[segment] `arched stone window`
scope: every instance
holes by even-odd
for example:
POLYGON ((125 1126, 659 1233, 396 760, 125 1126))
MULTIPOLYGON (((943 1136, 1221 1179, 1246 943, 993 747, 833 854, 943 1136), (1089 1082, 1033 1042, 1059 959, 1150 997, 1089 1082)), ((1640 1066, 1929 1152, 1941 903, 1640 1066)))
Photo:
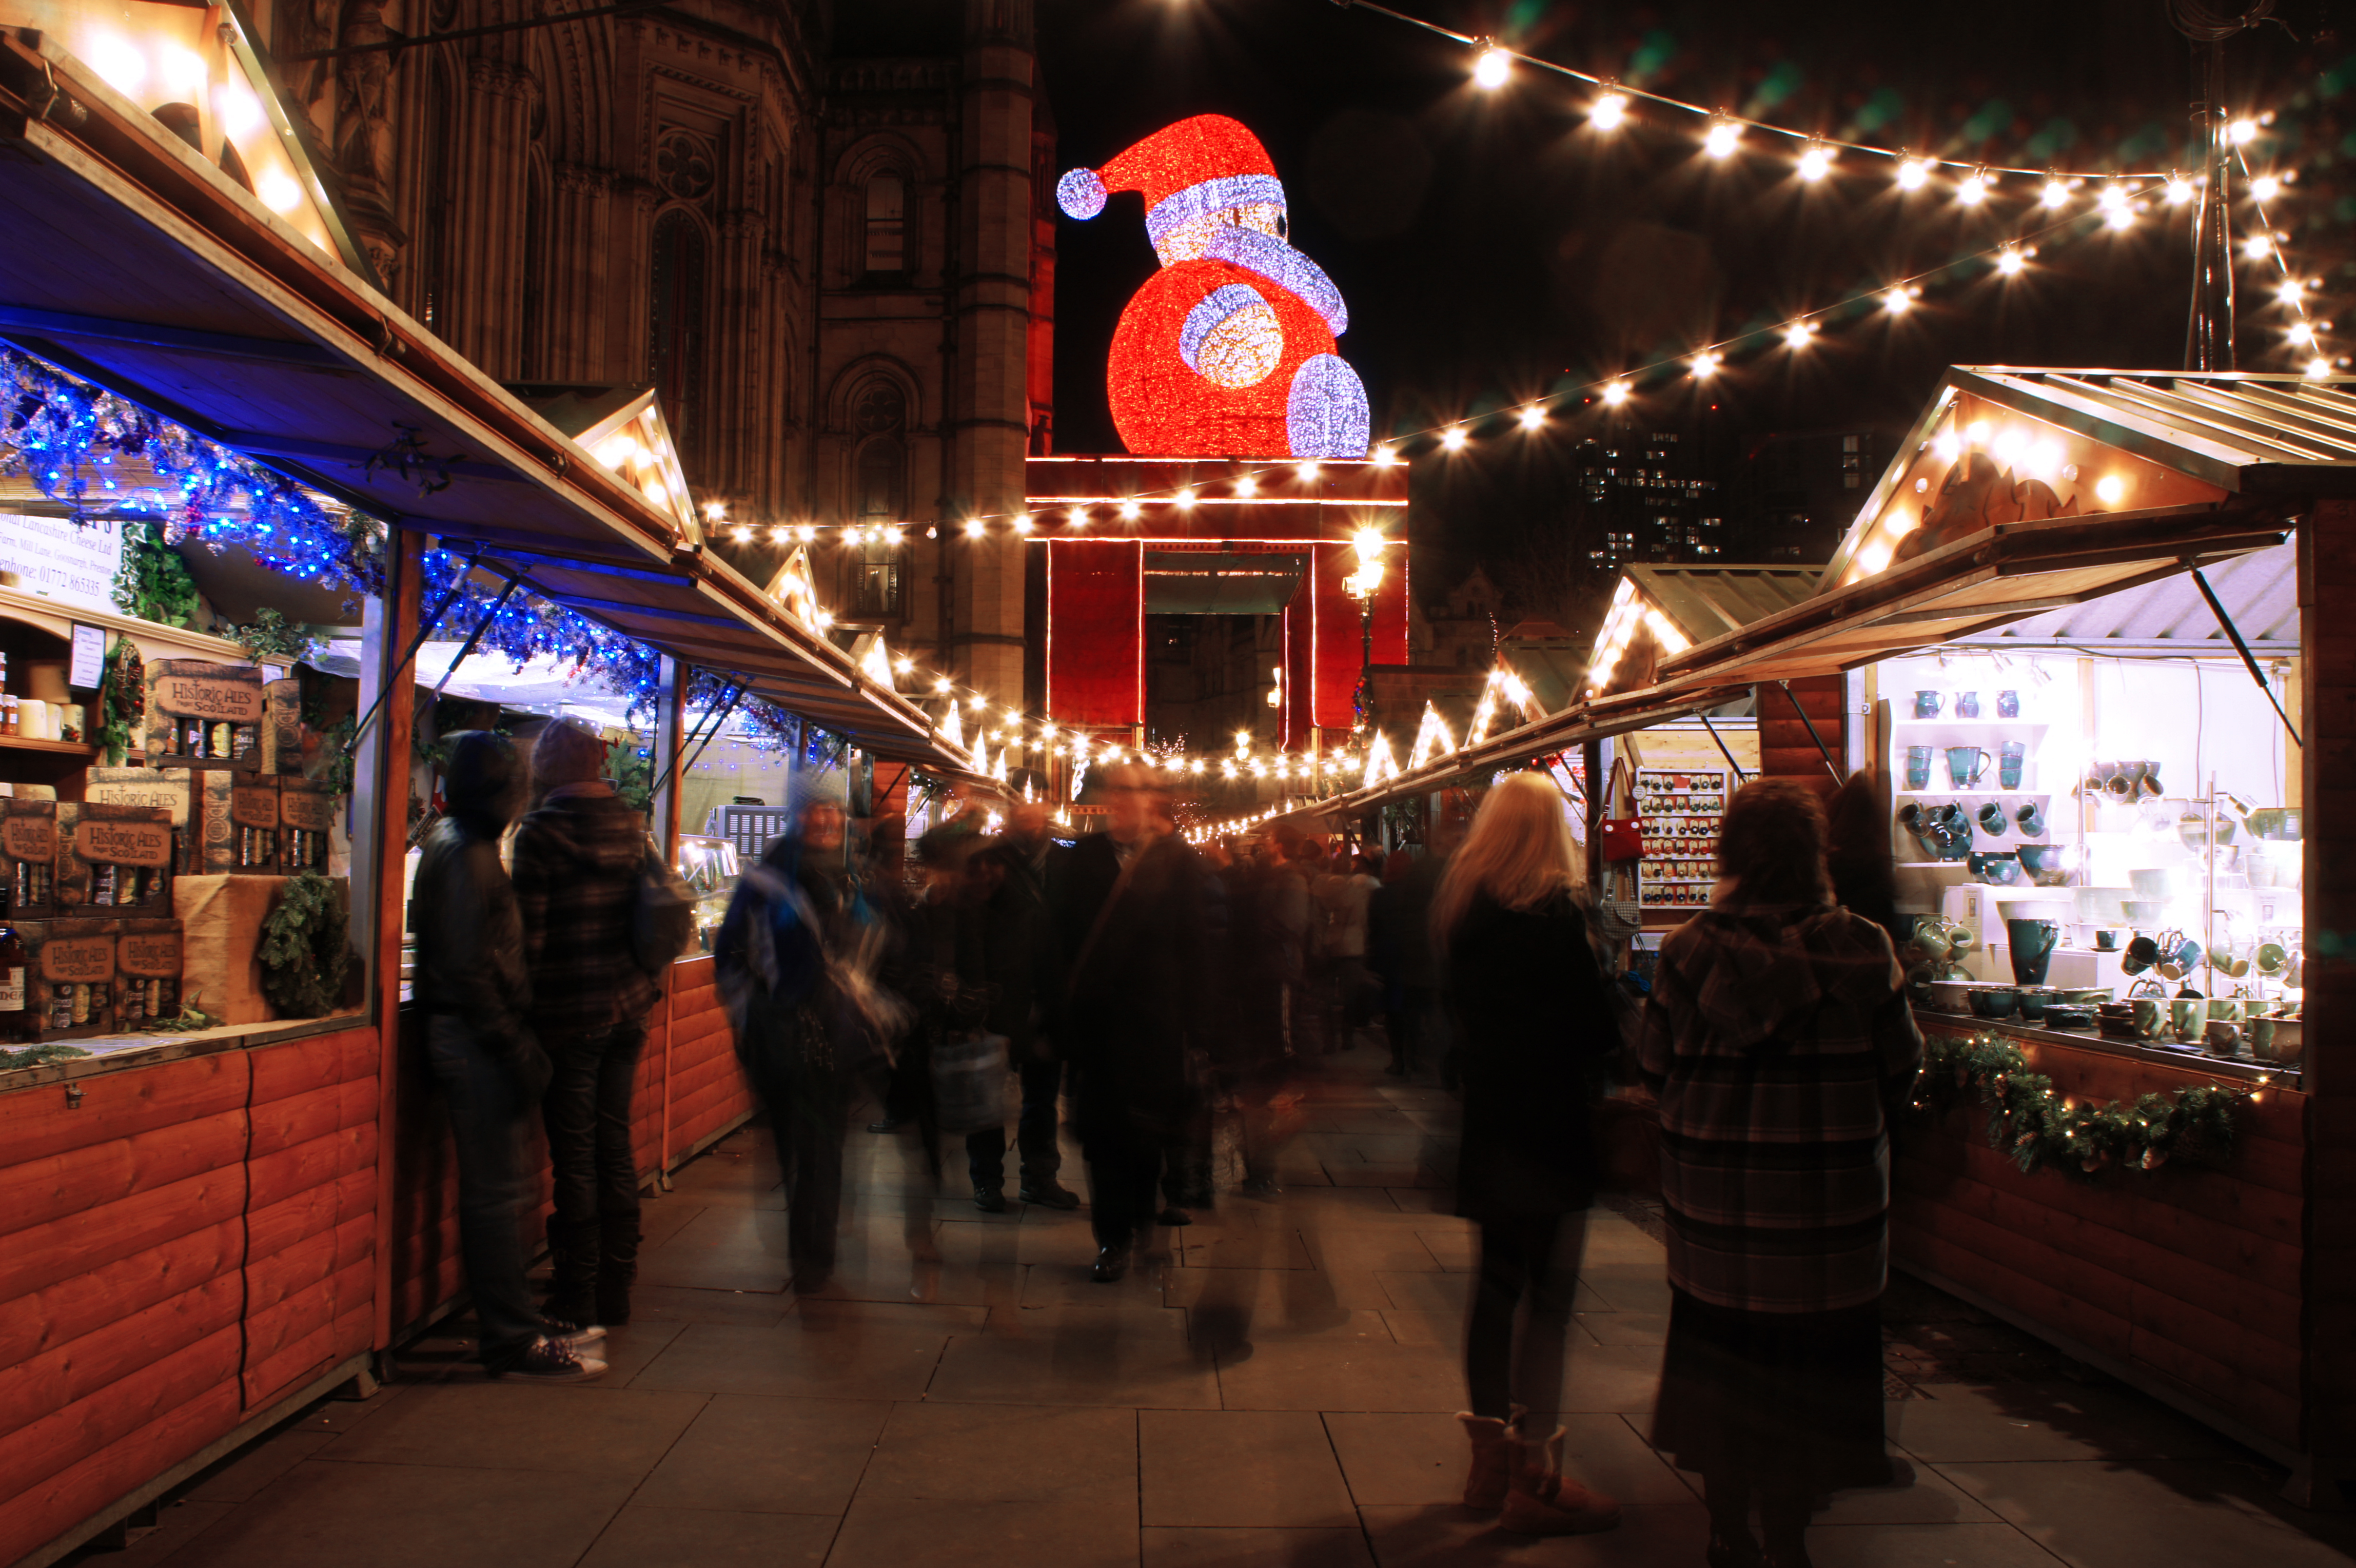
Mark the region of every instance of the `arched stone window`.
POLYGON ((899 173, 879 172, 869 178, 864 190, 863 273, 870 274, 894 275, 908 271, 908 229, 906 209, 906 181, 899 173))
POLYGON ((851 407, 853 446, 849 509, 854 524, 868 529, 845 566, 851 579, 846 597, 852 616, 869 619, 894 619, 904 614, 905 546, 884 532, 884 525, 896 525, 905 519, 907 509, 906 400, 899 385, 879 378, 862 388, 851 407))
POLYGON ((702 227, 684 210, 673 210, 658 219, 653 232, 648 374, 660 399, 676 438, 688 445, 701 440, 697 413, 704 372, 706 244, 702 227))

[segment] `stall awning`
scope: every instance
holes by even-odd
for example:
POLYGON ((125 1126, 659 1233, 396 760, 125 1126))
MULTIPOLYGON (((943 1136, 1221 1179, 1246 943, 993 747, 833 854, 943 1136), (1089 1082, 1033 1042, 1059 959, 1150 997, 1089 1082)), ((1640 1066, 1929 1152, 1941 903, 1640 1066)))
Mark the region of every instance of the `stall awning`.
POLYGON ((961 770, 966 761, 940 746, 924 713, 861 673, 841 651, 705 549, 666 451, 594 454, 499 385, 48 38, 16 31, 0 42, 0 338, 403 530, 430 533, 533 591, 695 665, 747 681, 754 691, 884 756, 961 770))

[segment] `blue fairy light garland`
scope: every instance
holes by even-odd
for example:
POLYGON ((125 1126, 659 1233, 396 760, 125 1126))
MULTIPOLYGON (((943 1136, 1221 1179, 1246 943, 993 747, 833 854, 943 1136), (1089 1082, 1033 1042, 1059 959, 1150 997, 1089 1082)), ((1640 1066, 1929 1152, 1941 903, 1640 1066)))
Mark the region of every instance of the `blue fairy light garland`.
MULTIPOLYGON (((0 476, 23 475, 80 525, 106 516, 152 519, 168 545, 192 538, 217 553, 235 543, 274 572, 328 590, 382 598, 389 529, 369 515, 327 505, 284 475, 27 354, 0 344, 0 476), (146 466, 161 484, 134 483, 115 472, 125 458, 146 466)), ((518 667, 544 657, 569 667, 568 679, 586 680, 624 699, 629 719, 651 716, 660 692, 660 655, 655 649, 553 602, 519 592, 498 607, 477 650, 505 656, 518 667)), ((490 612, 502 589, 474 575, 469 556, 437 548, 422 554, 423 602, 436 605, 457 585, 435 629, 470 628, 490 612)), ((807 758, 823 734, 764 699, 747 696, 735 706, 748 740, 766 750, 798 746, 807 758)), ((725 702, 730 679, 698 669, 690 680, 690 708, 725 702)))

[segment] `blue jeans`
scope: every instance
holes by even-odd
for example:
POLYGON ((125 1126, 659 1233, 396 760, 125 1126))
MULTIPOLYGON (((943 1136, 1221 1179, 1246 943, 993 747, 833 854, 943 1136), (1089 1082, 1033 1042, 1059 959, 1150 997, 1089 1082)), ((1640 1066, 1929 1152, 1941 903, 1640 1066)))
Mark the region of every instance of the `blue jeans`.
POLYGON ((518 1357, 544 1328, 530 1299, 519 1230, 528 1190, 519 1141, 530 1103, 512 1069, 462 1017, 436 1013, 428 1018, 427 1059, 447 1099, 458 1172, 461 1251, 478 1321, 479 1353, 485 1364, 496 1369, 518 1357))
MULTIPOLYGON (((1026 1187, 1054 1182, 1060 1168, 1061 1159, 1057 1140, 1057 1103, 1064 1069, 1060 1061, 1025 1063, 1019 1070, 1022 1098, 1016 1134, 1022 1183, 1026 1187)), ((966 1136, 969 1176, 976 1189, 1002 1187, 1004 1181, 1005 1131, 1002 1125, 982 1129, 966 1136)))

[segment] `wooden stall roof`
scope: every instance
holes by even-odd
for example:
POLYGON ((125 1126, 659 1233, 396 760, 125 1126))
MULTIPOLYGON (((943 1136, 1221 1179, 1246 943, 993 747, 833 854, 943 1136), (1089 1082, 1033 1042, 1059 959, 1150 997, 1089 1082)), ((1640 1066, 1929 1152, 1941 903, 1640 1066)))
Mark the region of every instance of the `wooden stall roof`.
POLYGON ((928 717, 705 549, 691 519, 652 499, 327 254, 48 37, 21 29, 0 38, 0 338, 402 529, 430 533, 536 592, 697 666, 744 679, 754 691, 881 755, 970 776, 969 762, 938 745, 928 717))
POLYGON ((1812 596, 1822 570, 1815 565, 1631 564, 1622 569, 1638 594, 1662 611, 1691 642, 1700 642, 1736 630, 1812 596))
POLYGON ((1295 814, 1345 815, 1587 740, 1706 711, 1762 682, 1832 674, 1901 652, 1954 641, 2180 646, 2207 652, 2224 645, 2188 574, 2201 567, 2252 644, 2295 645, 2298 625, 2289 532, 2312 498, 2356 496, 2356 382, 2269 375, 1964 367, 1952 370, 1811 593, 1797 596, 1788 576, 1744 578, 1754 568, 1628 568, 1665 614, 1724 624, 1659 662, 1643 688, 1590 695, 1551 715, 1295 814), (1858 576, 1859 546, 1930 448, 1939 425, 1960 397, 2039 423, 2090 451, 2118 455, 2204 499, 2131 510, 2071 513, 1997 523, 1858 576))

